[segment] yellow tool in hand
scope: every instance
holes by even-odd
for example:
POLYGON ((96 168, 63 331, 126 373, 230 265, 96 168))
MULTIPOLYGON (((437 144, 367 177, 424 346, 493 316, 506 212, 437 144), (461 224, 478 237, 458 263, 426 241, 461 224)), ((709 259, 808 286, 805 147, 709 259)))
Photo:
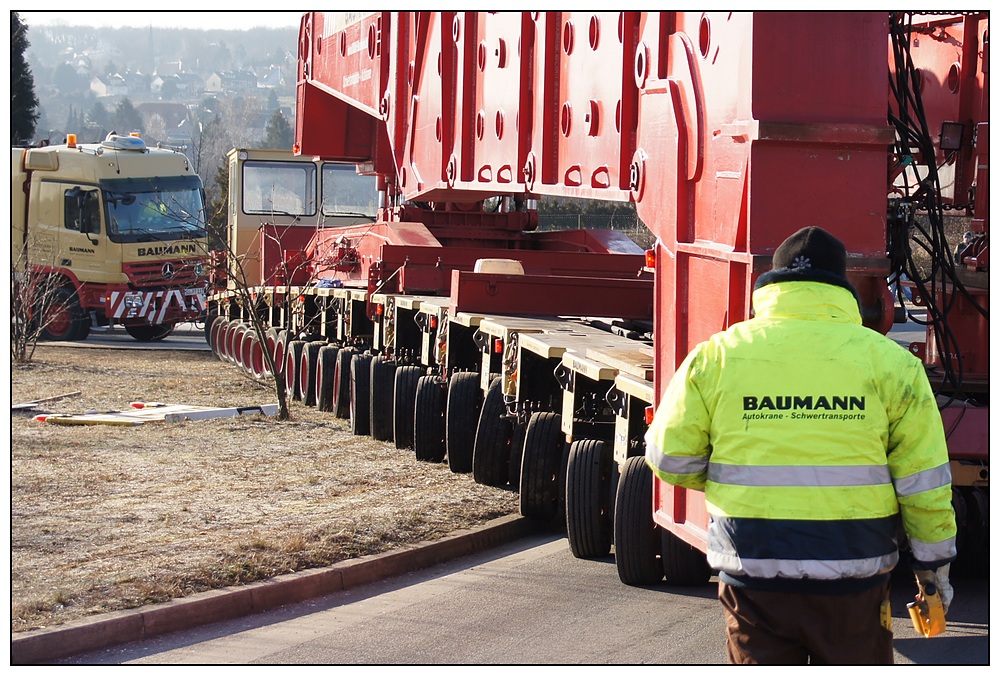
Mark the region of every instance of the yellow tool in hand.
POLYGON ((915 630, 919 633, 928 638, 944 633, 946 629, 945 613, 940 595, 935 584, 927 584, 920 587, 914 601, 907 605, 915 630))

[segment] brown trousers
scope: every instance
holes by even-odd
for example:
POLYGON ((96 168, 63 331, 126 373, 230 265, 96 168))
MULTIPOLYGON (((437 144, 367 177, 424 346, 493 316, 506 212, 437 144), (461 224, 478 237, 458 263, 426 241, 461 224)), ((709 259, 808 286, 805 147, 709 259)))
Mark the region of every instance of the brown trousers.
POLYGON ((889 604, 889 583, 857 594, 840 595, 808 594, 762 591, 736 587, 720 582, 719 597, 724 609, 727 632, 727 651, 729 664, 768 664, 772 665, 837 664, 893 664, 891 620, 888 627, 883 626, 883 603, 889 604))

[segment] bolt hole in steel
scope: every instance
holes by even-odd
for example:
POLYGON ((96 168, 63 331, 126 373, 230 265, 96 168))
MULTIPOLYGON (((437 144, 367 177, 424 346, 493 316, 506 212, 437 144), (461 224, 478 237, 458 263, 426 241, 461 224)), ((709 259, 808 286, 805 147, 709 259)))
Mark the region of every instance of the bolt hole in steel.
POLYGON ((562 44, 563 50, 566 55, 570 55, 573 50, 575 37, 574 33, 575 29, 571 21, 568 21, 564 24, 562 36, 562 44))
POLYGON ((703 58, 706 57, 709 52, 711 41, 711 26, 708 17, 704 16, 701 19, 699 26, 699 50, 703 58))
POLYGON ((572 108, 571 103, 567 102, 562 105, 560 120, 560 126, 563 136, 567 137, 570 135, 572 124, 572 108))

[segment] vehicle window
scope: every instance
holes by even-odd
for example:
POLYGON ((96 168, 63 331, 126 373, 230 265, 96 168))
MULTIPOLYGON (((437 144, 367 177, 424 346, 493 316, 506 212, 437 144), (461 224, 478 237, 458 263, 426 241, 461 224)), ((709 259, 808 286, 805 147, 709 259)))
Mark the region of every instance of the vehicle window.
POLYGON ((246 161, 243 166, 243 181, 242 202, 244 214, 272 215, 307 216, 316 214, 316 166, 311 163, 302 163, 267 161, 246 161))
POLYGON ((377 217, 377 186, 375 176, 358 175, 354 165, 342 165, 327 163, 322 169, 323 192, 322 212, 324 216, 363 216, 373 218, 377 217))

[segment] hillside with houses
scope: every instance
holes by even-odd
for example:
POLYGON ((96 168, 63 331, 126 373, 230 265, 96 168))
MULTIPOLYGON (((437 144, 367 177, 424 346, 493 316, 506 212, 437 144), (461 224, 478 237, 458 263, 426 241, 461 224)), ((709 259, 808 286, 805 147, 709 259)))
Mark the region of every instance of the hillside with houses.
POLYGON ((58 26, 28 27, 29 48, 26 55, 33 74, 40 107, 36 140, 61 141, 67 133, 75 133, 81 141, 98 141, 111 130, 121 133, 140 131, 150 142, 194 148, 208 123, 229 127, 233 139, 252 144, 263 138, 268 121, 279 111, 292 125, 294 113, 294 74, 297 37, 295 29, 226 30, 224 26, 202 30, 149 27, 94 28, 58 26))

